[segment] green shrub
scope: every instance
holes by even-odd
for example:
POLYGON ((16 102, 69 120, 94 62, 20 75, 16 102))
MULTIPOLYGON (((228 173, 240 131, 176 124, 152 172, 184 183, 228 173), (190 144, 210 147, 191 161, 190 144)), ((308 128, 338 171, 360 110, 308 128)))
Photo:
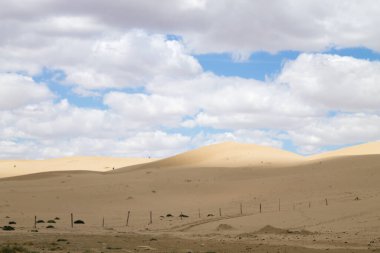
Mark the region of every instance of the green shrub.
POLYGON ((7 231, 11 231, 15 230, 14 227, 10 226, 4 226, 3 225, 2 230, 7 231))

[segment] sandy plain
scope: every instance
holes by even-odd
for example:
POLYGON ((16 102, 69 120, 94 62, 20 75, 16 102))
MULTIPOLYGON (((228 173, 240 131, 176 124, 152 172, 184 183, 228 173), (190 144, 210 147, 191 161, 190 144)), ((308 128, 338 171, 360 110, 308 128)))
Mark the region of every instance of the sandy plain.
POLYGON ((27 249, 40 252, 128 252, 150 251, 155 252, 323 252, 380 252, 380 142, 371 143, 310 157, 305 157, 277 149, 249 144, 242 144, 230 142, 208 146, 161 160, 140 160, 134 163, 130 160, 103 158, 104 163, 88 158, 75 158, 77 162, 68 162, 71 158, 37 161, 45 166, 33 164, 35 161, 8 161, 0 162, 0 172, 3 177, 0 181, 0 226, 13 226, 15 231, 0 231, 0 245, 22 245, 27 249), (71 224, 71 213, 74 220, 83 220, 86 224, 71 224), (12 164, 23 169, 14 174, 12 164), (36 169, 41 169, 35 174, 25 174, 36 169), (45 222, 35 224, 35 217, 45 222))

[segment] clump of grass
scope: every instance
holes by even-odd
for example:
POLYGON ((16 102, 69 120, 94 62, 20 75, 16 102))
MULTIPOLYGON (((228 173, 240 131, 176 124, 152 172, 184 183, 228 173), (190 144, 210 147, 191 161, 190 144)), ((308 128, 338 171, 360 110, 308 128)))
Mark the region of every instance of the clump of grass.
POLYGON ((55 228, 53 225, 48 225, 46 228, 50 229, 55 228))
POLYGON ((47 223, 56 223, 56 221, 54 220, 48 220, 47 223))
POLYGON ((37 223, 45 223, 45 221, 43 220, 37 220, 36 224, 37 223))
POLYGON ((15 230, 15 228, 11 226, 4 226, 3 225, 2 230, 7 231, 11 231, 15 230))
POLYGON ((17 223, 14 221, 9 221, 8 224, 11 225, 15 225, 17 223))
POLYGON ((74 221, 74 224, 84 224, 86 223, 82 220, 78 220, 74 221))
POLYGON ((4 246, 0 248, 0 253, 29 253, 31 252, 27 249, 21 246, 17 245, 12 245, 14 246, 6 245, 8 246, 4 246))

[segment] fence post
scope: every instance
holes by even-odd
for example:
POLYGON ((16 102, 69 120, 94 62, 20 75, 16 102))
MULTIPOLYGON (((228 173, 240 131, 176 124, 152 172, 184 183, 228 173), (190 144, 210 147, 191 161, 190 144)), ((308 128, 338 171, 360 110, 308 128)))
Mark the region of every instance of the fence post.
POLYGON ((149 224, 152 224, 153 223, 152 216, 152 211, 150 211, 150 220, 149 224))
POLYGON ((262 212, 262 204, 260 202, 260 208, 259 209, 261 214, 262 212))
POLYGON ((71 226, 73 229, 73 213, 71 213, 71 226))
POLYGON ((240 204, 240 213, 242 216, 243 212, 243 207, 241 202, 240 204))
POLYGON ((219 210, 219 215, 222 216, 222 211, 220 207, 219 210))
POLYGON ((127 216, 126 226, 128 226, 129 222, 130 212, 129 210, 127 216))

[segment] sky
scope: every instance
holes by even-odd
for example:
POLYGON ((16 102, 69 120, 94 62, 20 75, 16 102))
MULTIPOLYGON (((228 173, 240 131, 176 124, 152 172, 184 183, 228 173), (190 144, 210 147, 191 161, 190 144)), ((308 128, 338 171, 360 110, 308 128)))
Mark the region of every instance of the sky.
POLYGON ((152 1, 148 0, 76 0, 0 0, 0 159, 43 159, 67 156, 159 157, 168 156, 213 143, 232 141, 272 146, 305 155, 309 155, 356 144, 380 140, 380 28, 380 3, 376 0, 171 0, 152 1))

